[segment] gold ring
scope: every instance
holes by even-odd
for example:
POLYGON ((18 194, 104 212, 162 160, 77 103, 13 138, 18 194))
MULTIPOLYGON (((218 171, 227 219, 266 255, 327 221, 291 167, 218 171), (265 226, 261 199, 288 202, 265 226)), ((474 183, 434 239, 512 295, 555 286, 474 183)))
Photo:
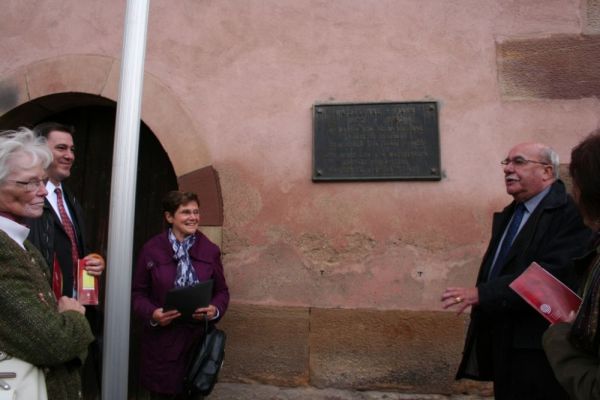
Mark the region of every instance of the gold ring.
POLYGON ((460 303, 464 300, 459 296, 455 297, 455 299, 456 303, 460 303))

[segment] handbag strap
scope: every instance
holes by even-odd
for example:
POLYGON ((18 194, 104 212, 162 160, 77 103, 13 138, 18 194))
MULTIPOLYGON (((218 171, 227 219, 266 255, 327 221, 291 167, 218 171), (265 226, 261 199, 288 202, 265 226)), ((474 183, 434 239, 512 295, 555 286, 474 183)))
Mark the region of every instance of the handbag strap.
POLYGON ((208 329, 209 327, 208 318, 206 314, 204 316, 204 328, 203 337, 195 343, 197 343, 197 349, 206 349, 209 344, 208 329))
POLYGON ((209 328, 208 318, 207 314, 204 314, 204 326, 205 324, 203 343, 204 341, 204 345, 206 345, 208 340, 208 326, 209 328))

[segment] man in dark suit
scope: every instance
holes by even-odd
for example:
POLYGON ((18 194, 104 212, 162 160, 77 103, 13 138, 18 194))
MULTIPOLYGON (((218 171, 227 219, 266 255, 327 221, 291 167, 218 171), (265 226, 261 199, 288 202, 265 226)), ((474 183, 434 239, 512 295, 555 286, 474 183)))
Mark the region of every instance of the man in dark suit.
MULTIPOLYGON (((70 191, 65 186, 63 181, 70 176, 75 156, 75 148, 73 140, 74 128, 53 122, 39 124, 33 130, 39 136, 44 136, 53 155, 53 160, 46 172, 48 176, 46 187, 48 194, 45 199, 43 212, 40 218, 29 221, 30 229, 29 240, 39 249, 47 263, 52 280, 51 285, 57 298, 64 296, 77 298, 76 282, 77 284, 76 268, 78 259, 85 259, 85 270, 91 275, 100 276, 105 268, 104 259, 89 255, 86 241, 82 208, 70 191)), ((99 391, 100 363, 100 344, 97 340, 91 346, 84 370, 83 388, 85 393, 94 393, 99 391)), ((97 339, 101 334, 101 318, 97 307, 86 307, 86 316, 97 339)))
POLYGON ((44 211, 42 217, 31 221, 31 231, 28 239, 40 250, 52 272, 53 280, 53 288, 58 298, 60 294, 76 298, 75 285, 76 277, 74 273, 77 259, 85 258, 85 269, 90 275, 100 276, 105 268, 104 261, 100 258, 89 256, 84 230, 83 212, 80 205, 68 189, 64 186, 63 181, 70 176, 73 163, 75 159, 75 149, 72 135, 74 131, 72 127, 56 123, 51 122, 38 125, 34 129, 37 135, 46 137, 47 143, 53 155, 53 160, 47 171, 48 179, 46 186, 48 194, 45 200, 44 211), (61 214, 66 215, 66 221, 62 221, 61 214), (70 233, 69 223, 73 229, 70 233), (71 245, 74 240, 77 246, 71 245))
POLYGON ((536 400, 568 399, 567 395, 555 379, 541 346, 541 337, 548 325, 545 319, 507 286, 534 261, 563 281, 573 286, 576 280, 569 261, 583 252, 591 234, 584 225, 572 199, 566 192, 564 185, 558 178, 558 156, 551 148, 539 143, 523 143, 514 147, 502 162, 507 193, 515 200, 501 212, 494 215, 491 240, 483 258, 475 287, 448 287, 442 295, 443 308, 456 308, 459 314, 472 306, 471 318, 462 359, 456 379, 465 378, 494 382, 495 400, 536 400))

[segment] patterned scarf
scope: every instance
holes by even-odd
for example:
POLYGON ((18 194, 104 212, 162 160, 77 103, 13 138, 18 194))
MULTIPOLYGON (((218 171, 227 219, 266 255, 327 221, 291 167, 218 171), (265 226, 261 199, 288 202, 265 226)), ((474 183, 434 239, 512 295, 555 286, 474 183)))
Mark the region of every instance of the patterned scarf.
POLYGON ((598 354, 600 339, 599 331, 600 315, 600 240, 595 240, 596 254, 589 266, 583 293, 583 300, 571 330, 569 338, 570 342, 576 347, 591 354, 598 354))
POLYGON ((196 272, 191 263, 189 255, 189 251, 195 242, 196 237, 194 234, 187 237, 181 242, 178 241, 171 229, 169 229, 168 238, 174 252, 173 257, 177 263, 177 272, 174 284, 177 287, 185 287, 190 286, 199 282, 196 272))

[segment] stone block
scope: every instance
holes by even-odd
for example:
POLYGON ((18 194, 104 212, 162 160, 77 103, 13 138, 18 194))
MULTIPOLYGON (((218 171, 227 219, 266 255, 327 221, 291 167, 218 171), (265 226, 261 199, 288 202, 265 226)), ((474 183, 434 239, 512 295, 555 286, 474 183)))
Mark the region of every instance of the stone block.
POLYGON ((220 247, 222 247, 223 237, 223 230, 221 226, 204 226, 200 225, 199 229, 203 234, 207 236, 207 238, 220 247))
POLYGON ((309 312, 307 308, 272 307, 253 305, 231 304, 225 317, 219 325, 227 334, 227 340, 225 360, 220 379, 223 381, 249 383, 264 383, 280 386, 300 386, 308 384, 308 350, 309 312))
POLYGON ((454 391, 454 376, 461 356, 467 317, 458 317, 453 313, 429 311, 409 311, 397 310, 389 311, 367 310, 312 309, 310 327, 310 377, 311 385, 322 388, 329 387, 369 390, 382 390, 403 391, 411 393, 450 393, 454 391))
POLYGON ((113 58, 103 56, 81 55, 63 56, 63 57, 45 60, 28 67, 27 75, 29 92, 32 99, 47 95, 65 92, 79 92, 99 95, 102 91, 104 87, 113 63, 113 58))
POLYGON ((583 5, 584 11, 584 21, 583 32, 586 34, 600 34, 600 0, 585 0, 583 5))
MULTIPOLYGON (((211 159, 203 137, 208 133, 199 131, 192 117, 193 113, 187 111, 175 93, 160 80, 147 72, 144 76, 144 84, 141 115, 143 121, 156 135, 167 154, 181 154, 181 149, 185 149, 186 157, 170 157, 175 173, 179 176, 211 164, 211 159)), ((196 116, 201 114, 202 110, 195 110, 196 116)), ((110 78, 111 82, 115 79, 110 78)))
POLYGON ((198 195, 201 215, 201 224, 205 226, 222 226, 224 218, 223 213, 223 201, 221 193, 221 189, 218 175, 216 170, 211 166, 202 168, 178 177, 178 182, 180 190, 194 192, 198 195))
POLYGON ((510 40, 497 44, 497 58, 499 73, 499 83, 503 96, 512 99, 542 98, 553 99, 576 99, 588 97, 597 97, 600 93, 600 69, 596 67, 596 62, 600 57, 600 36, 557 35, 545 38, 518 40, 510 40))

